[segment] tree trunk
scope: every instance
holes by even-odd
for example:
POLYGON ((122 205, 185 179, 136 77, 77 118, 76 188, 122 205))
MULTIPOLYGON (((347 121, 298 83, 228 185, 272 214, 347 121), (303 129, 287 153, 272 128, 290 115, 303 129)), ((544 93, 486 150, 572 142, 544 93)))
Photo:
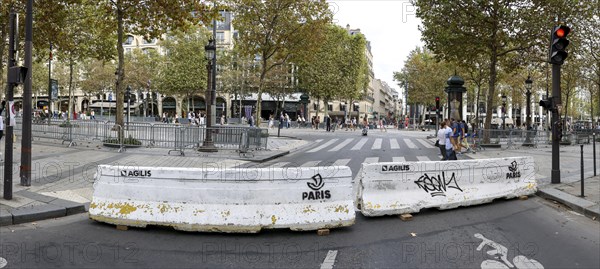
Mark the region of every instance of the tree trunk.
POLYGON ((72 111, 73 105, 73 73, 74 61, 72 57, 70 57, 69 60, 69 87, 68 85, 69 93, 69 97, 68 110, 67 121, 70 119, 74 119, 73 116, 73 109, 72 111))
MULTIPOLYGON (((484 125, 484 129, 490 129, 492 117, 492 112, 495 90, 495 86, 497 74, 497 57, 496 50, 497 49, 493 48, 491 53, 489 69, 490 69, 490 76, 488 93, 487 102, 486 113, 486 117, 484 125)), ((486 132, 484 135, 484 143, 489 143, 489 134, 486 132)))
MULTIPOLYGON (((563 134, 567 133, 568 130, 566 130, 567 126, 567 122, 568 108, 570 94, 566 94, 565 95, 565 109, 564 113, 563 126, 562 131, 563 129, 563 134)), ((567 93, 570 92, 568 90, 567 88, 567 93)))
POLYGON ((481 87, 481 84, 477 84, 477 88, 476 107, 475 116, 476 118, 475 125, 473 129, 479 129, 479 125, 480 121, 479 117, 480 105, 481 87))
POLYGON ((122 85, 124 78, 124 52, 123 48, 124 28, 124 18, 122 6, 122 0, 116 0, 117 24, 118 22, 117 33, 117 49, 118 55, 117 80, 115 89, 116 101, 116 124, 120 126, 118 134, 119 140, 123 138, 123 132, 124 116, 123 118, 124 97, 122 93, 122 85))

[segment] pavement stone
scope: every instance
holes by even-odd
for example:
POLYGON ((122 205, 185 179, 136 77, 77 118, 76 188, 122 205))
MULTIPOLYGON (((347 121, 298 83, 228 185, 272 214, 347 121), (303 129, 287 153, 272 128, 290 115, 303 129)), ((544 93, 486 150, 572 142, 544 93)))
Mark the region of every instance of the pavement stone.
POLYGON ((0 208, 0 226, 5 226, 12 225, 13 221, 13 219, 12 221, 13 216, 9 211, 9 210, 4 208, 0 208))

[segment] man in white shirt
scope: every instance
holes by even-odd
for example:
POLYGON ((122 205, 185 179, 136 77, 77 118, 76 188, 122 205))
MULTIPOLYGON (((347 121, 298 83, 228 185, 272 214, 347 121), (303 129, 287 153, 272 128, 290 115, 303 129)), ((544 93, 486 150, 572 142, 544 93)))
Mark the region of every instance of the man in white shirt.
POLYGON ((442 161, 448 160, 447 159, 446 149, 445 146, 446 142, 445 138, 446 130, 446 122, 444 121, 443 120, 440 124, 440 128, 437 133, 438 146, 440 150, 440 152, 442 156, 442 161))
POLYGON ((451 141, 451 137, 453 136, 453 131, 451 127, 447 126, 446 125, 445 140, 446 156, 447 160, 457 160, 456 155, 454 151, 453 145, 451 141))

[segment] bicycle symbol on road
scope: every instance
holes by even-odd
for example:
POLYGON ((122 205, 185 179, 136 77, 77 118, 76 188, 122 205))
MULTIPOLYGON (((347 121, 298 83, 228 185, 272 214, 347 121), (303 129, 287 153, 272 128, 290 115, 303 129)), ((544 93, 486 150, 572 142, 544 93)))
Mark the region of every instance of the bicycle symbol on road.
POLYGON ((478 233, 473 236, 482 240, 483 240, 477 248, 477 251, 482 251, 486 246, 491 249, 486 252, 488 255, 493 256, 495 260, 491 259, 485 260, 481 263, 481 269, 507 269, 511 268, 524 269, 544 269, 543 265, 534 259, 530 259, 524 256, 520 255, 513 258, 512 263, 508 260, 508 249, 504 246, 486 238, 481 234, 478 233))

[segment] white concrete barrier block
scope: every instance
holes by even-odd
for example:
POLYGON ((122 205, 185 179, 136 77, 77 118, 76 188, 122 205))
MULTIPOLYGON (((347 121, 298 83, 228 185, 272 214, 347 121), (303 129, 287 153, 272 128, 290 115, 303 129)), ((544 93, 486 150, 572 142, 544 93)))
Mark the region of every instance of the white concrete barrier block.
POLYGON ((393 215, 418 212, 424 208, 432 208, 447 209, 478 204, 487 203, 499 198, 512 198, 524 195, 529 195, 537 192, 537 182, 534 177, 535 173, 534 164, 532 157, 518 157, 514 158, 470 160, 455 161, 384 163, 363 164, 355 182, 359 189, 353 192, 360 205, 361 211, 365 216, 393 215))
POLYGON ((142 227, 149 225, 171 226, 178 230, 220 232, 257 232, 264 228, 289 228, 293 230, 311 230, 349 226, 354 223, 355 217, 352 190, 351 170, 344 166, 322 167, 242 169, 191 168, 122 167, 102 165, 98 167, 92 200, 89 211, 90 218, 103 222, 119 225, 142 227))

